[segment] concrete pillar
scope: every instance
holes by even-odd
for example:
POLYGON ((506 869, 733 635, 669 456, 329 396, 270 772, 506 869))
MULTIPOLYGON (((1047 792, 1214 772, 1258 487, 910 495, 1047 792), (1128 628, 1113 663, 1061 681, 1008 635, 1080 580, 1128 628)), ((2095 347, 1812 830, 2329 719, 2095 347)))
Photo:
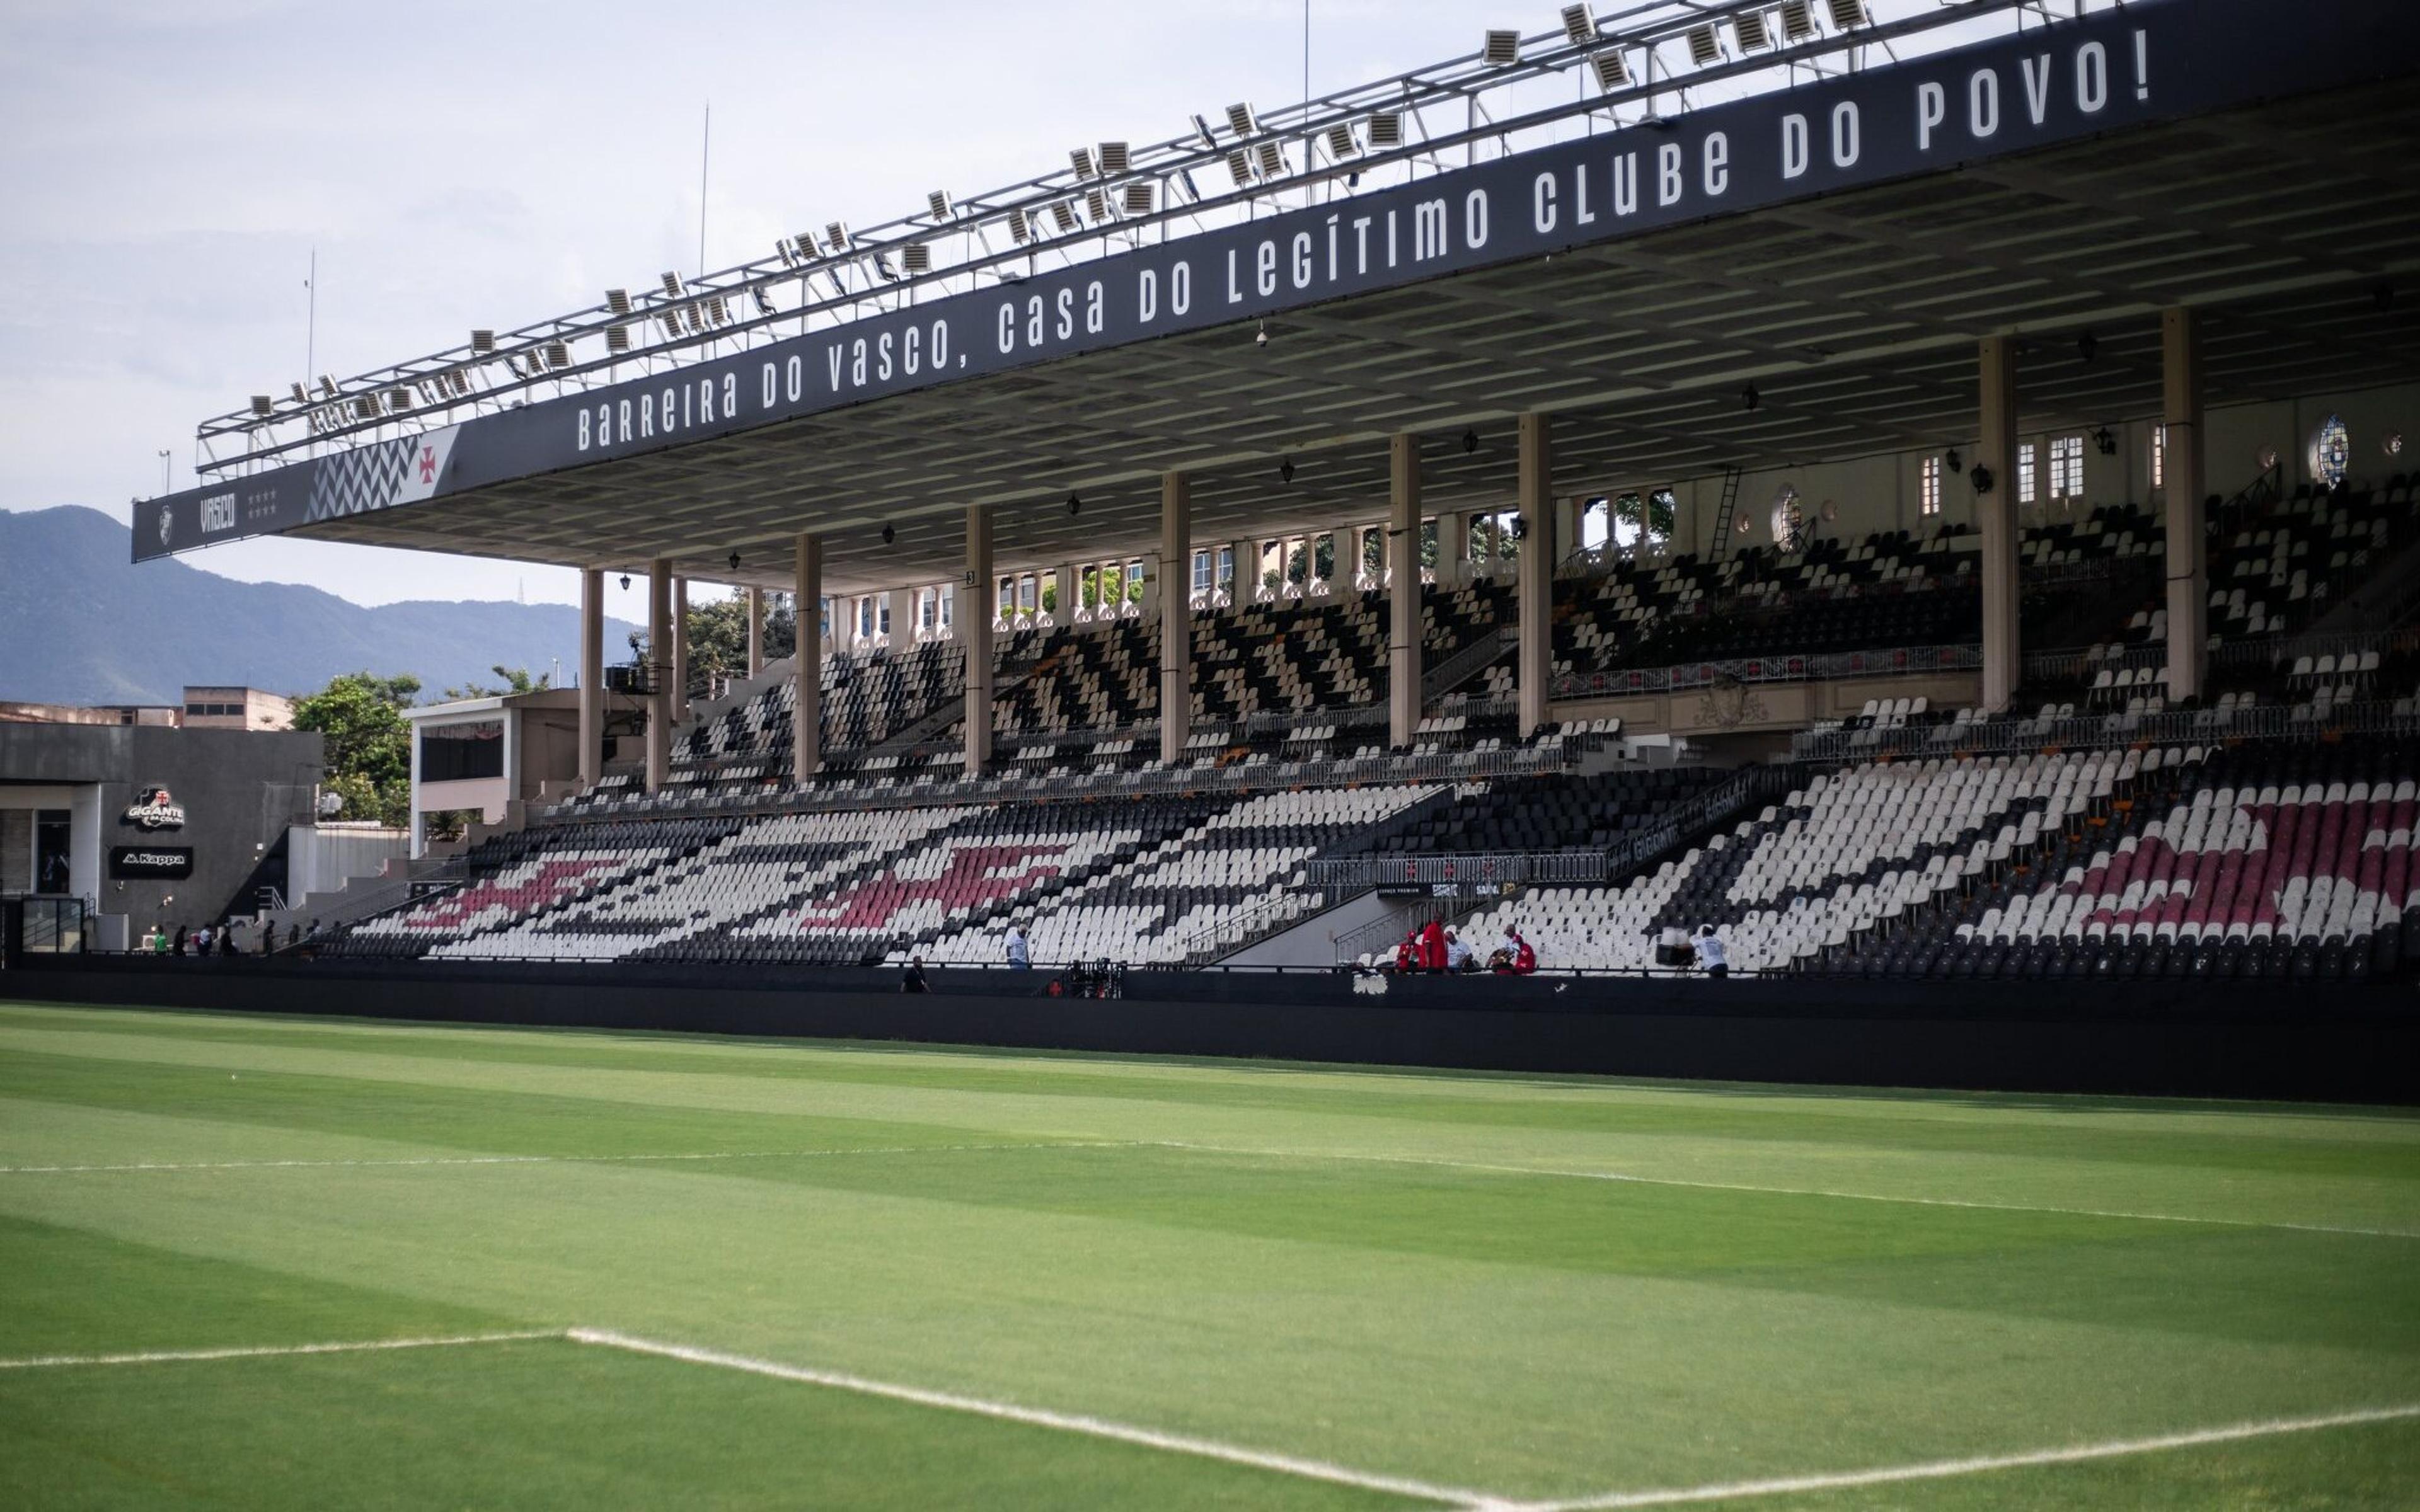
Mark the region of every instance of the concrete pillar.
POLYGON ((1398 748, 1411 746, 1421 714, 1421 646, 1420 512, 1421 482, 1418 436, 1400 433, 1389 438, 1389 513, 1387 530, 1387 563, 1391 576, 1388 614, 1389 678, 1389 743, 1398 748))
POLYGON ((886 599, 890 619, 889 638, 891 646, 895 649, 911 649, 915 642, 916 593, 913 589, 904 588, 891 591, 886 599))
POLYGON ((1437 516, 1438 547, 1436 556, 1435 577, 1440 587, 1463 583, 1470 579, 1472 564, 1469 550, 1471 515, 1466 511, 1437 516))
POLYGON ((648 582, 648 614, 647 715, 645 747, 645 790, 652 794, 661 789, 669 770, 673 658, 672 569, 670 562, 659 559, 650 564, 648 582))
POLYGON ((976 776, 987 766, 991 751, 993 664, 993 624, 996 610, 993 554, 993 515, 990 505, 969 505, 966 519, 966 582, 978 597, 973 605, 960 604, 961 634, 966 649, 965 771, 969 777, 976 776))
POLYGON ((1515 664, 1520 733, 1525 739, 1547 723, 1552 641, 1551 631, 1553 569, 1557 553, 1558 506, 1551 490, 1552 459, 1549 415, 1529 412, 1518 418, 1517 510, 1525 531, 1517 562, 1516 595, 1520 641, 1515 664))
POLYGON ((1159 584, 1161 761, 1172 764, 1180 759, 1188 740, 1191 699, 1190 581, 1192 542, 1189 479, 1182 472, 1164 473, 1161 486, 1161 528, 1156 578, 1159 584))
POLYGON ((1323 537, 1329 543, 1330 565, 1326 579, 1328 594, 1337 597, 1349 597, 1352 592, 1353 578, 1357 566, 1357 532, 1352 526, 1338 526, 1323 537))
POLYGON ((688 690, 689 685, 690 654, 688 627, 688 580, 684 578, 675 578, 673 590, 672 683, 672 720, 675 725, 687 722, 690 712, 688 690))
POLYGON ((2202 452, 2204 394, 2196 317, 2193 310, 2180 308, 2163 312, 2164 374, 2164 520, 2166 541, 2166 631, 2168 694, 2172 700, 2199 699, 2204 689, 2207 660, 2208 565, 2203 514, 2202 452))
POLYGON ((581 573, 581 635, 579 670, 579 776, 584 787, 593 787, 601 779, 604 683, 602 632, 603 570, 590 567, 581 573))
POLYGON ((1975 501, 1979 535, 1982 613, 1982 703, 1986 712, 2006 712, 2022 677, 2022 650, 2019 640, 2017 426, 2018 423, 2015 347, 2012 337, 1984 337, 1979 345, 1980 438, 1976 464, 1989 471, 1992 486, 1975 501))
POLYGON ((745 610, 747 622, 746 677, 751 680, 762 675, 765 664, 765 606, 763 592, 754 586, 745 590, 745 610))
POLYGON ((797 607, 794 662, 793 785, 808 786, 820 764, 820 689, 823 651, 820 604, 822 555, 820 536, 801 532, 796 539, 794 558, 794 601, 797 607))

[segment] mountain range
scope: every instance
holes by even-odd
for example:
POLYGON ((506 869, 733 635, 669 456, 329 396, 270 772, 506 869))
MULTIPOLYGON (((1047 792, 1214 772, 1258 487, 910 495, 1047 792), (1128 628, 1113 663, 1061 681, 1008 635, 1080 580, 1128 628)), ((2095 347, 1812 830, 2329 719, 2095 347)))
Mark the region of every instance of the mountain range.
MULTIPOLYGON (((480 601, 407 601, 370 609, 307 586, 237 581, 173 560, 132 564, 129 528, 97 510, 70 506, 32 512, 0 511, 0 702, 176 704, 186 685, 246 686, 287 695, 315 691, 339 673, 357 671, 420 676, 428 699, 446 687, 495 683, 492 666, 520 667, 542 676, 559 657, 567 682, 578 659, 578 610, 571 606, 480 601)), ((632 625, 609 619, 605 631, 608 661, 619 658, 632 625)))

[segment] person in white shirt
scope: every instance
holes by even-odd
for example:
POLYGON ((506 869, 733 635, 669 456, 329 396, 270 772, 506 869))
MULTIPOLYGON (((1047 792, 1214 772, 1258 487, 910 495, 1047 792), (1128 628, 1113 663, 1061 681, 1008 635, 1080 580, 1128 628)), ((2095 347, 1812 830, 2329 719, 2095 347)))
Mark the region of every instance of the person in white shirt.
POLYGON ((1694 943, 1698 964, 1709 978, 1722 979, 1728 976, 1728 964, 1724 946, 1714 924, 1708 923, 1701 927, 1694 943))
POLYGON ((1447 949, 1447 970, 1450 973, 1459 973, 1470 970, 1471 952, 1469 947, 1460 939, 1455 930, 1450 927, 1444 931, 1447 949))
POLYGON ((1030 957, 1026 938, 1018 925, 1012 923, 1008 929, 1005 944, 1007 964, 1013 969, 1024 970, 1030 968, 1030 957))

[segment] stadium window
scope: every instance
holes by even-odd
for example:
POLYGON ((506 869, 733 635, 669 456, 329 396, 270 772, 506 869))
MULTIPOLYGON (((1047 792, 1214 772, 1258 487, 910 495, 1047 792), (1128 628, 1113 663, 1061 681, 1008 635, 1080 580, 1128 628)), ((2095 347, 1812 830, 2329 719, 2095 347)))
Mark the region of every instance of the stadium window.
POLYGON ((2049 445, 2050 483, 2049 494, 2053 500, 2078 500, 2084 493, 2084 454, 2085 439, 2080 433, 2053 439, 2049 445))
POLYGON ((888 637, 892 629, 890 603, 887 596, 876 600, 877 609, 876 617, 877 634, 888 637))
POLYGON ((2037 464, 2038 451, 2036 443, 2028 441, 2022 444, 2018 451, 2018 501, 2022 505, 2035 502, 2038 495, 2037 481, 2037 464))
POLYGON ((2157 489, 2164 487, 2165 424, 2151 427, 2149 457, 2150 488, 2157 489))
POLYGON ((1140 602, 1145 575, 1143 564, 1139 559, 1127 563, 1125 575, 1127 591, 1126 597, 1129 602, 1140 602))
POLYGON ((1216 582, 1218 587, 1232 588, 1235 576, 1235 555, 1233 546, 1221 546, 1217 554, 1216 582))
POLYGON ((1205 549, 1193 551, 1191 558, 1191 591, 1197 594, 1210 593, 1215 581, 1215 565, 1212 553, 1205 549))
POLYGON ((1921 516, 1930 517, 1940 515, 1942 507, 1943 460, 1938 456, 1930 456, 1923 460, 1920 475, 1919 501, 1919 512, 1921 516))

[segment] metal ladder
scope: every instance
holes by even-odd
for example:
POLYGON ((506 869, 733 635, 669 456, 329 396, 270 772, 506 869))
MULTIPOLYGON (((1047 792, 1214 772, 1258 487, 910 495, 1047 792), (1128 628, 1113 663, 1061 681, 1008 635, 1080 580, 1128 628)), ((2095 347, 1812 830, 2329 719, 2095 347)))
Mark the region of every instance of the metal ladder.
POLYGON ((1735 465, 1725 469, 1722 494, 1714 526, 1714 538, 1708 548, 1708 559, 1718 562, 1725 559, 1730 552, 1733 534, 1733 526, 1743 470, 1735 465))

